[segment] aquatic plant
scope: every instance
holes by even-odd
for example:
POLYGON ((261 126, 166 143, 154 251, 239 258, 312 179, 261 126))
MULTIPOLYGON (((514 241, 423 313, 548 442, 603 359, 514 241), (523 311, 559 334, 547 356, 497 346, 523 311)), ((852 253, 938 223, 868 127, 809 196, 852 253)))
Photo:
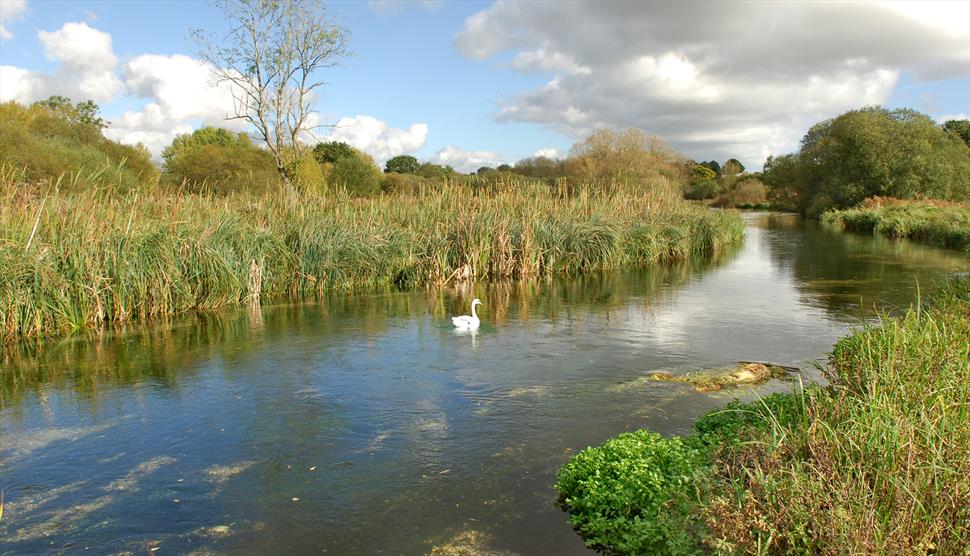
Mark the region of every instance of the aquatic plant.
POLYGON ((907 238, 946 247, 970 251, 970 207, 964 204, 917 201, 906 202, 894 201, 844 210, 836 210, 827 212, 822 215, 822 221, 842 229, 871 234, 878 234, 894 238, 907 238))
POLYGON ((686 553, 703 550, 735 554, 797 553, 962 554, 970 543, 970 306, 970 279, 953 282, 925 306, 916 306, 898 318, 887 318, 837 342, 826 370, 831 387, 812 387, 790 396, 773 396, 746 406, 738 403, 700 419, 691 437, 664 439, 645 431, 623 435, 597 448, 587 449, 563 467, 556 487, 575 527, 591 545, 621 553, 686 553), (677 459, 662 457, 674 449, 677 459), (633 446, 633 438, 650 440, 633 446))
POLYGON ((75 193, 41 192, 12 178, 0 181, 0 333, 6 340, 68 332, 72 330, 246 302, 313 297, 326 291, 392 284, 402 287, 448 282, 462 278, 500 278, 579 272, 658 263, 714 253, 743 238, 743 223, 737 215, 689 206, 668 196, 629 188, 617 188, 608 194, 574 186, 568 192, 539 182, 521 181, 494 182, 481 188, 445 183, 413 192, 362 199, 338 191, 326 197, 285 193, 212 196, 157 191, 119 195, 99 189, 75 193))

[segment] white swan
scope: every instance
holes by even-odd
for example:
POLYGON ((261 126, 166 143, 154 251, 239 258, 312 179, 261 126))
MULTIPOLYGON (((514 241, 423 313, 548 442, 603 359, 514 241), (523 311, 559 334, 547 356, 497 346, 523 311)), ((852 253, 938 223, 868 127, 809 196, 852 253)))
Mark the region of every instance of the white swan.
POLYGON ((453 317, 452 319, 454 326, 460 329, 477 329, 480 325, 480 320, 476 312, 476 305, 483 303, 477 298, 471 302, 471 316, 461 316, 453 317))

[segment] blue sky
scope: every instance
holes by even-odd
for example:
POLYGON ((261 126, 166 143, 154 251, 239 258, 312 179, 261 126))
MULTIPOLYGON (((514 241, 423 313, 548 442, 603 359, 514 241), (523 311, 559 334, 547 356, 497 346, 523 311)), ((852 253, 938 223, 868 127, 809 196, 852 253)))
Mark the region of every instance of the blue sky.
MULTIPOLYGON (((380 159, 406 153, 467 169, 525 158, 544 148, 561 155, 592 129, 638 127, 661 136, 690 157, 700 159, 738 157, 750 167, 759 167, 765 156, 791 150, 811 123, 868 104, 916 108, 935 118, 966 117, 970 110, 970 17, 970 2, 913 5, 873 3, 837 4, 621 3, 457 2, 328 2, 329 13, 351 30, 353 56, 323 77, 329 83, 315 105, 326 123, 342 122, 334 137, 354 143, 380 159)), ((176 134, 222 118, 216 103, 194 105, 200 95, 179 92, 193 90, 184 56, 194 55, 186 35, 192 27, 219 31, 224 24, 216 10, 201 2, 0 0, 0 99, 27 102, 58 93, 74 97, 94 90, 117 139, 144 142, 157 151, 176 134)))

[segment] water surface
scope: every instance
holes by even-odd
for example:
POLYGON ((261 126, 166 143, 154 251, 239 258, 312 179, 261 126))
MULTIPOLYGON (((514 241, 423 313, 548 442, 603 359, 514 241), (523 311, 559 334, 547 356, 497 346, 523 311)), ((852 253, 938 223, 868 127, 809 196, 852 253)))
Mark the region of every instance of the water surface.
POLYGON ((442 289, 335 296, 320 302, 200 314, 96 337, 78 338, 5 352, 0 380, 0 472, 6 507, 0 527, 0 553, 194 551, 253 553, 420 554, 453 541, 478 543, 476 548, 525 554, 588 554, 554 503, 554 472, 573 452, 642 426, 668 434, 688 432, 694 419, 736 397, 747 399, 793 386, 783 381, 727 392, 699 394, 683 384, 643 381, 648 373, 661 369, 678 372, 756 359, 800 368, 808 381, 820 378, 814 367, 838 339, 878 310, 895 310, 930 292, 939 279, 970 268, 962 254, 910 243, 832 232, 789 215, 750 214, 745 245, 712 260, 632 272, 442 289), (482 298, 483 328, 474 334, 453 332, 448 316, 465 312, 472 297, 482 298))

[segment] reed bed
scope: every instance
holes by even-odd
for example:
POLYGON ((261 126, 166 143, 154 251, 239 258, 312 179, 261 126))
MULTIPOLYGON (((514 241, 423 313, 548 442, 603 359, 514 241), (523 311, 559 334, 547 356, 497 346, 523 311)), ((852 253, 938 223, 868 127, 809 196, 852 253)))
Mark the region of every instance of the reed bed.
POLYGON ((970 344, 970 280, 952 283, 927 307, 915 307, 898 318, 884 318, 878 326, 871 326, 837 342, 828 367, 831 388, 807 390, 799 404, 804 407, 804 419, 765 421, 766 432, 741 447, 720 453, 720 474, 731 478, 727 494, 708 502, 705 512, 718 551, 736 553, 895 554, 965 554, 970 540, 970 344))
POLYGON ((831 211, 822 214, 822 221, 842 229, 871 234, 878 234, 894 238, 907 238, 944 247, 970 251, 970 206, 953 202, 883 200, 878 203, 867 203, 857 208, 831 211))
POLYGON ((668 196, 618 188, 605 195, 590 187, 568 189, 525 181, 510 181, 477 188, 446 183, 411 193, 360 199, 337 193, 324 198, 294 194, 210 196, 154 192, 120 195, 104 191, 61 194, 54 185, 49 193, 8 181, 4 183, 0 216, 0 333, 7 341, 239 303, 318 296, 327 291, 391 284, 404 288, 476 278, 501 278, 579 272, 672 261, 715 252, 743 237, 743 226, 739 216, 689 206, 668 196))

